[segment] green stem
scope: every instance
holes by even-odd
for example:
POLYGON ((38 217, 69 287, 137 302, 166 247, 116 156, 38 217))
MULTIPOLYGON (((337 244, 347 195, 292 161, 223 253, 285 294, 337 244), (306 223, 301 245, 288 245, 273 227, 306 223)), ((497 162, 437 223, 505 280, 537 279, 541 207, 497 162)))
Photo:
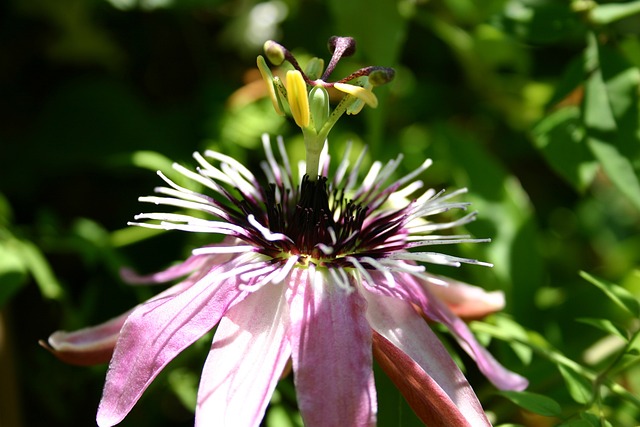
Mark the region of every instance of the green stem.
POLYGON ((306 174, 312 182, 319 176, 319 163, 322 150, 329 133, 338 120, 358 98, 351 95, 346 95, 335 108, 329 116, 318 133, 317 133, 310 127, 302 129, 305 143, 306 153, 306 174))
POLYGON ((314 181, 319 177, 319 165, 320 157, 324 144, 324 138, 307 129, 303 129, 303 133, 306 151, 306 174, 309 178, 309 180, 314 181))

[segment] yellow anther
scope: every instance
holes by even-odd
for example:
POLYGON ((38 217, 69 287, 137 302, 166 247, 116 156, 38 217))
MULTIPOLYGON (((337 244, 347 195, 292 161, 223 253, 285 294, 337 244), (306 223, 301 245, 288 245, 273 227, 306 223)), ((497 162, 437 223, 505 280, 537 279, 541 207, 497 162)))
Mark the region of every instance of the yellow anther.
POLYGON ((263 57, 259 55, 257 58, 257 65, 261 75, 267 87, 269 95, 271 99, 274 108, 278 115, 284 115, 284 113, 280 107, 276 92, 275 91, 273 80, 273 76, 263 57))
POLYGON ((359 99, 363 101, 368 105, 373 108, 377 108, 378 102, 377 97, 373 93, 370 88, 366 88, 359 86, 349 84, 341 83, 335 83, 334 87, 339 90, 350 95, 354 96, 359 99))
POLYGON ((288 101, 291 113, 297 125, 302 128, 308 128, 310 121, 310 110, 306 84, 300 71, 296 70, 289 70, 286 75, 286 85, 288 101))

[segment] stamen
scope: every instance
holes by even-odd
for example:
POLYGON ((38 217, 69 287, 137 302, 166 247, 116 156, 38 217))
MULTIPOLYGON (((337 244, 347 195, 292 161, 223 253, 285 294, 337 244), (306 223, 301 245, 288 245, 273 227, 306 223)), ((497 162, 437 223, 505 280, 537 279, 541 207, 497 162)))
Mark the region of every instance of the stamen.
POLYGON ((326 245, 322 243, 318 243, 315 247, 319 249, 324 255, 330 255, 334 253, 334 248, 330 246, 326 245))
POLYGON ((329 227, 328 226, 327 231, 329 234, 330 235, 332 244, 335 245, 337 242, 337 237, 335 231, 333 227, 329 227))
POLYGON ((352 169, 346 184, 344 188, 344 192, 350 192, 355 185, 357 181, 362 163, 368 149, 366 145, 360 153, 357 160, 352 169))
POLYGON ((406 175, 397 181, 396 183, 400 185, 401 186, 412 180, 425 171, 434 163, 431 159, 426 159, 420 166, 410 173, 406 175))
POLYGON ((271 241, 285 241, 293 243, 293 240, 284 234, 280 233, 273 233, 266 227, 265 227, 256 220, 254 215, 249 215, 247 218, 248 222, 258 230, 266 240, 271 241))
POLYGON ((340 288, 345 290, 349 292, 353 292, 355 290, 350 284, 348 276, 346 272, 342 268, 338 267, 339 268, 328 268, 328 271, 332 278, 334 283, 340 288))
POLYGON ((278 272, 270 281, 274 284, 278 284, 282 282, 289 274, 293 268, 297 263, 300 257, 295 255, 291 255, 288 259, 284 265, 280 268, 278 272))
POLYGON ((282 185, 282 180, 281 171, 279 166, 275 159, 269 138, 267 134, 263 134, 262 141, 268 164, 271 171, 273 175, 273 182, 279 185, 282 185))
POLYGON ((458 257, 446 254, 429 252, 396 252, 388 255, 387 258, 390 259, 412 261, 419 261, 442 265, 446 265, 458 267, 463 263, 479 265, 490 267, 492 267, 492 264, 472 259, 458 257))
POLYGON ((407 243, 404 245, 406 249, 424 246, 437 245, 457 244, 462 243, 486 243, 491 241, 491 239, 485 239, 459 238, 454 239, 444 239, 440 240, 436 239, 430 240, 423 240, 415 242, 407 243))
POLYGON ((283 177, 284 178, 283 183, 285 188, 292 188, 293 184, 292 171, 289 159, 284 145, 284 141, 282 137, 278 135, 277 139, 278 149, 281 157, 285 172, 286 172, 283 177))
POLYGON ((408 227, 408 231, 412 234, 418 234, 429 233, 433 231, 454 228, 474 221, 477 215, 476 210, 456 220, 448 222, 442 223, 432 223, 424 224, 417 226, 412 226, 408 227))
MULTIPOLYGON (((215 202, 210 197, 194 192, 186 192, 166 187, 155 187, 154 192, 165 195, 170 196, 173 198, 181 199, 187 201, 209 205, 215 202)), ((140 201, 140 197, 138 200, 140 201)))
POLYGON ((342 160, 339 165, 335 173, 334 174, 334 178, 333 182, 335 188, 339 187, 348 169, 349 165, 349 158, 351 151, 352 146, 352 142, 348 141, 344 151, 342 160))
POLYGON ((230 166, 247 180, 252 183, 257 184, 258 182, 253 174, 241 163, 234 159, 234 158, 212 150, 206 150, 204 154, 208 157, 215 159, 221 162, 221 164, 226 164, 230 166))
POLYGON ((182 208, 198 210, 212 214, 221 218, 228 219, 228 215, 224 211, 217 207, 206 203, 183 200, 177 198, 150 196, 144 196, 137 199, 142 202, 152 203, 156 205, 160 205, 180 207, 182 208))
POLYGON ((199 152, 193 153, 193 157, 198 163, 202 167, 198 169, 200 174, 207 177, 217 181, 221 181, 229 185, 233 185, 233 181, 225 174, 217 168, 212 166, 199 152))
POLYGON ((218 193, 224 195, 226 194, 225 190, 221 187, 213 180, 201 174, 196 173, 186 168, 179 164, 175 163, 173 165, 174 170, 180 173, 186 177, 193 180, 218 193))
POLYGON ((351 263, 356 269, 365 279, 366 282, 371 286, 375 286, 375 282, 372 277, 369 273, 357 259, 356 257, 352 256, 348 256, 344 258, 346 259, 345 260, 351 263))
POLYGON ((389 196, 389 200, 395 203, 399 203, 402 201, 406 201, 409 197, 412 194, 423 187, 424 183, 418 180, 419 181, 414 181, 402 189, 392 192, 389 196))
POLYGON ((356 194, 355 198, 359 198, 361 194, 370 190, 376 180, 378 174, 382 168, 382 163, 376 160, 372 165, 369 171, 363 180, 361 190, 356 194))
POLYGON ((258 190, 259 184, 256 180, 250 181, 245 180, 241 174, 234 168, 228 164, 222 162, 221 167, 222 171, 232 180, 232 185, 237 188, 245 197, 249 195, 253 197, 256 200, 262 201, 262 196, 258 190))
MULTIPOLYGON (((203 200, 210 200, 211 198, 209 197, 188 189, 177 184, 172 180, 166 176, 163 172, 157 170, 157 175, 171 187, 177 191, 181 193, 188 194, 203 200)), ((159 188, 164 188, 162 187, 156 187, 155 192, 159 188)))
POLYGON ((255 252, 255 247, 251 245, 239 245, 237 246, 227 246, 207 247, 203 247, 192 250, 192 254, 195 255, 222 254, 242 253, 247 252, 255 252))
POLYGON ((388 267, 386 267, 375 259, 371 257, 362 257, 362 261, 370 265, 380 272, 384 275, 387 282, 387 286, 390 288, 394 288, 396 283, 395 280, 388 267))

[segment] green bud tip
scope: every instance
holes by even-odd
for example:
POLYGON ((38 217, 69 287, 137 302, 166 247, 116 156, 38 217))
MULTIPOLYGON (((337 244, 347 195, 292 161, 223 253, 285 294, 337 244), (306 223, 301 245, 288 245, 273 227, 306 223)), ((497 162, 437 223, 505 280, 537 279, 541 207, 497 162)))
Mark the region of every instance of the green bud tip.
POLYGON ((392 68, 384 67, 377 67, 369 73, 368 79, 369 83, 373 86, 380 86, 388 83, 393 80, 396 71, 392 68))
POLYGON ((272 40, 267 40, 264 44, 263 48, 266 56, 270 62, 277 66, 282 64, 285 60, 286 54, 285 55, 286 50, 283 46, 272 40))

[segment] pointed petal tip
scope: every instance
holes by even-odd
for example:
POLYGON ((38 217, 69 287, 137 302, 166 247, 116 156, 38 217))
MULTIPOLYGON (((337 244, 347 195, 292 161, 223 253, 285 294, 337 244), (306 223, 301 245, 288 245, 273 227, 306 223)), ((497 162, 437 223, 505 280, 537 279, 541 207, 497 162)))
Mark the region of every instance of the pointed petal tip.
POLYGON ((57 349, 55 344, 50 337, 48 342, 44 340, 39 340, 38 344, 52 354, 61 361, 71 365, 82 366, 91 366, 101 364, 108 363, 111 358, 113 351, 113 347, 111 346, 89 350, 81 350, 65 348, 66 349, 57 349))
POLYGON ((529 381, 525 378, 520 375, 513 372, 509 372, 510 375, 503 377, 498 385, 497 381, 492 381, 496 387, 503 391, 515 391, 519 392, 527 389, 529 385, 529 381))
POLYGON ((65 363, 81 366, 89 366, 108 362, 111 358, 121 329, 130 312, 126 312, 99 325, 85 328, 73 332, 61 331, 57 331, 51 334, 46 341, 40 339, 39 344, 65 363))
POLYGON ((99 427, 111 427, 116 425, 122 421, 126 415, 119 416, 113 413, 113 411, 109 411, 105 410, 101 402, 98 411, 96 418, 96 422, 99 427))

